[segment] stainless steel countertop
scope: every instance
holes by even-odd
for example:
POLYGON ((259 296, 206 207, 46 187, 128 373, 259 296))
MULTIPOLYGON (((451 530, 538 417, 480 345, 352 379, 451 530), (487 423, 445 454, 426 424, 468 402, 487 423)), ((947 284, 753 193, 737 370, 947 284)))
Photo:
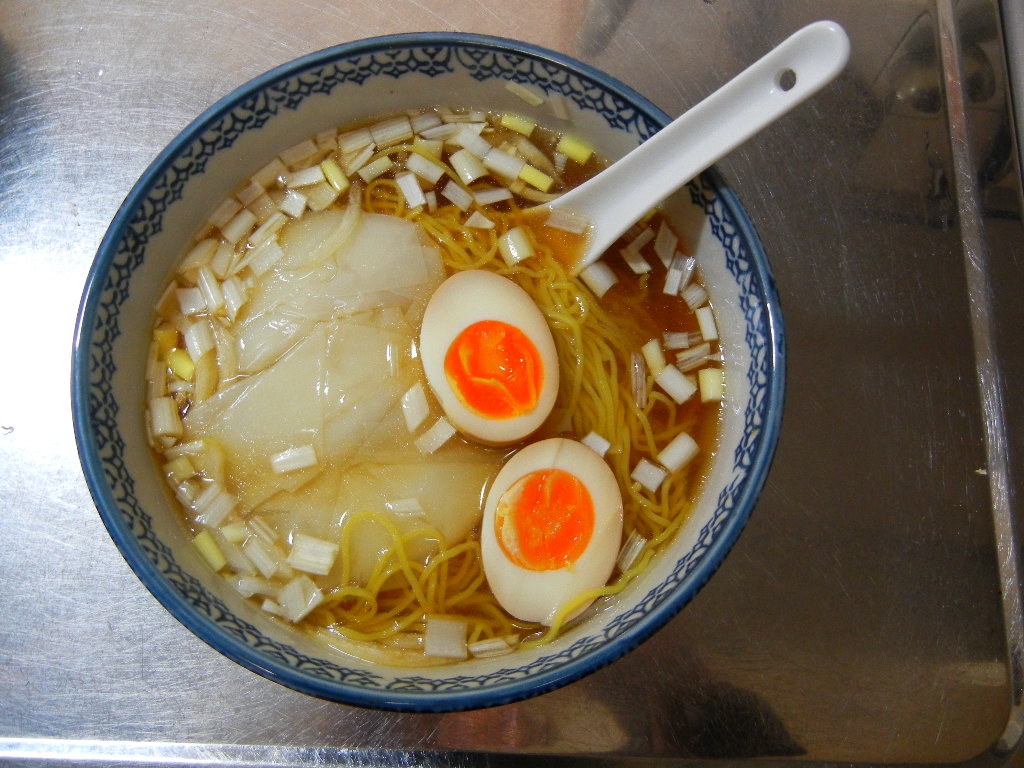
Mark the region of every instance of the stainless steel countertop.
MULTIPOLYGON (((772 756, 816 762, 1020 764, 1022 649, 1018 539, 1024 486, 1024 240, 1020 186, 999 0, 579 0, 330 2, 97 0, 0 0, 0 612, 0 763, 485 765, 580 761, 611 765, 772 756), (853 43, 850 67, 837 83, 718 165, 752 216, 775 270, 787 327, 789 388, 781 444, 762 499, 734 551, 698 598, 654 638, 629 656, 569 687, 520 704, 445 716, 386 714, 322 702, 277 686, 221 657, 172 619, 133 575, 104 531, 81 474, 71 428, 68 384, 73 323, 84 279, 105 228, 138 175, 173 135, 222 94, 274 65, 332 44, 377 34, 436 28, 513 36, 576 56, 618 77, 676 115, 798 27, 819 17, 844 24, 853 43)), ((1004 16, 1021 33, 1019 7, 1004 16)))

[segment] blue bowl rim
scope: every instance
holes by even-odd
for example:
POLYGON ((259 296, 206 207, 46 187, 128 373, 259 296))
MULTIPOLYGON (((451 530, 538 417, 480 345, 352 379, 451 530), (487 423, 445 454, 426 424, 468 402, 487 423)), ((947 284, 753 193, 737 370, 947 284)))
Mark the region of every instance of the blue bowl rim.
POLYGON ((768 366, 771 371, 760 452, 756 453, 743 492, 717 537, 678 591, 603 648, 538 676, 489 687, 454 691, 407 692, 361 688, 308 675, 288 665, 268 659, 195 612, 191 604, 168 584, 125 526, 105 478, 102 459, 95 450, 94 433, 89 417, 89 337, 98 311, 97 296, 133 212, 184 147, 251 94, 303 71, 343 58, 385 50, 434 46, 483 48, 541 60, 591 80, 626 100, 660 128, 670 122, 669 116, 634 89, 602 71, 565 54, 532 44, 497 36, 455 32, 413 32, 362 39, 325 48, 267 70, 225 95, 188 124, 152 161, 121 204, 101 242, 85 283, 73 338, 71 382, 73 426, 80 459, 89 489, 103 522, 119 551, 148 590, 177 620, 214 649, 244 667, 286 687, 327 700, 371 708, 415 712, 448 712, 496 706, 522 700, 559 688, 592 673, 636 648, 676 615, 692 599, 719 567, 750 518, 773 460, 781 425, 785 389, 786 350, 780 303, 767 257, 745 210, 714 168, 704 173, 732 215, 748 248, 761 290, 769 337, 768 366))

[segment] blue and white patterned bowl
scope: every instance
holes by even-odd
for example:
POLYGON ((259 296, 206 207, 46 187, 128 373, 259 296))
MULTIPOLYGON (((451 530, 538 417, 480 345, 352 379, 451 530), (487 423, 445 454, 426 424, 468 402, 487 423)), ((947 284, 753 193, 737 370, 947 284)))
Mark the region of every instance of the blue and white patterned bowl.
MULTIPOLYGON (((75 339, 72 388, 74 425, 84 471, 100 515, 123 556, 155 597, 191 631, 228 657, 271 680, 318 697, 362 706, 411 711, 450 711, 497 705, 543 693, 578 679, 633 649, 675 615, 712 575, 744 527, 765 480, 779 432, 784 388, 784 343, 778 303, 765 254, 740 204, 716 174, 709 172, 672 199, 669 207, 696 224, 695 252, 719 317, 728 388, 720 448, 702 501, 669 550, 606 609, 547 646, 493 659, 425 669, 394 668, 341 656, 266 618, 205 566, 187 540, 147 448, 143 416, 144 374, 153 308, 178 254, 215 204, 280 150, 320 131, 414 107, 444 105, 528 112, 527 104, 506 87, 510 81, 564 97, 576 128, 608 158, 617 158, 667 124, 668 117, 643 97, 605 74, 561 54, 514 41, 466 34, 424 33, 364 40, 324 50, 270 71, 225 97, 184 130, 155 160, 129 194, 103 240, 85 286, 75 339)), ((535 116, 544 124, 557 121, 542 105, 535 116)))

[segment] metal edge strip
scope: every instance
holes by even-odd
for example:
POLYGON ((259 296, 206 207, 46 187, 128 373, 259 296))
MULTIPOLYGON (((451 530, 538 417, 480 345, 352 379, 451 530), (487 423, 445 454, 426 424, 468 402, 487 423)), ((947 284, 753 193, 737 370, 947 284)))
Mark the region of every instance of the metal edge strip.
POLYGON ((992 750, 998 754, 1006 754, 1016 749, 1024 736, 1024 702, 1022 674, 1024 659, 1024 612, 1022 608, 1018 533, 1015 522, 1004 398, 1005 387, 999 366, 992 303, 992 286, 989 266, 990 258, 979 199, 980 191, 971 156, 971 140, 960 48, 955 0, 936 0, 936 11, 940 54, 960 228, 979 391, 982 409, 983 428, 998 566, 1002 589, 1003 612, 1013 694, 1007 722, 992 750))

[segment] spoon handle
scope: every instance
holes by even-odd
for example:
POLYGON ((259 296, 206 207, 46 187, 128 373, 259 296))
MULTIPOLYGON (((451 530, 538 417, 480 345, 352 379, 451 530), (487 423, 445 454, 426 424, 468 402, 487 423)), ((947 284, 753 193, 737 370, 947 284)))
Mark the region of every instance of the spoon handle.
POLYGON ((583 217, 590 223, 589 240, 576 272, 597 260, 605 249, 651 208, 762 129, 826 85, 844 68, 849 56, 849 40, 842 27, 832 21, 819 21, 802 28, 716 91, 597 176, 548 205, 583 217))

